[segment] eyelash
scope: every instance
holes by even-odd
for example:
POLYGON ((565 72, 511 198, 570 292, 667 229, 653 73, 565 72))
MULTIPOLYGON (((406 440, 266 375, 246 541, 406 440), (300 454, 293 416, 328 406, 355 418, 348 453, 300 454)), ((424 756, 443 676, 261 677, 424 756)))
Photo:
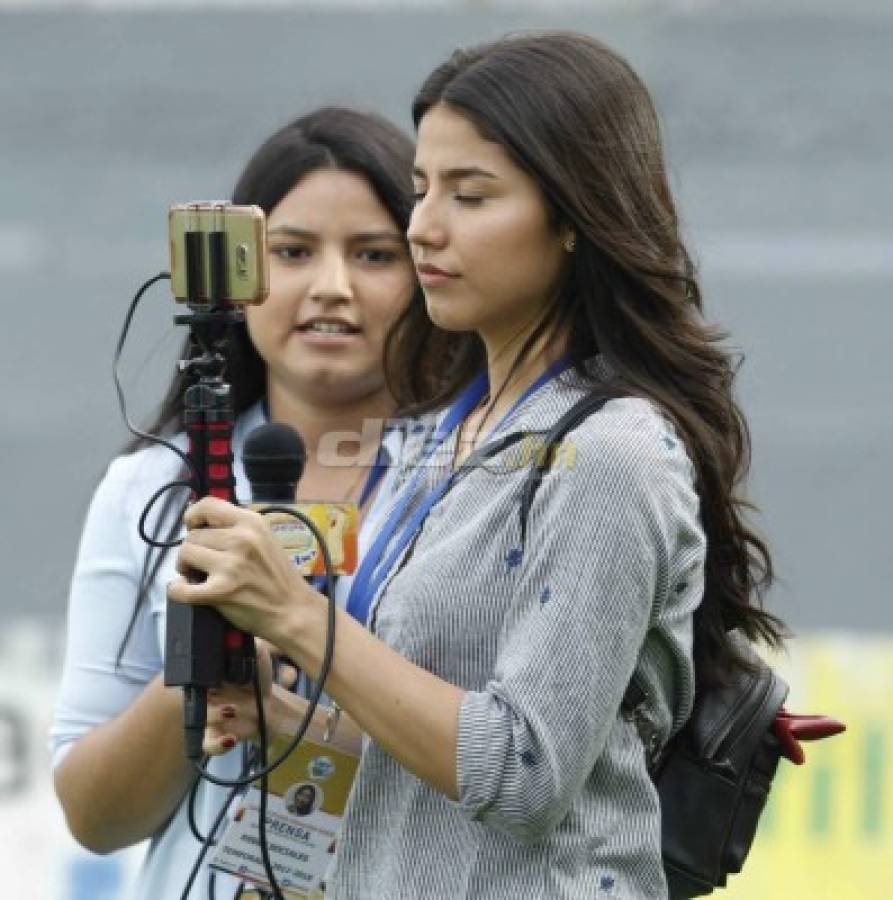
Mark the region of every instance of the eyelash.
MULTIPOLYGON (((363 261, 375 265, 386 265, 393 262, 397 259, 397 253, 393 250, 381 248, 370 248, 359 251, 359 255, 363 261), (369 258, 373 256, 377 258, 369 258)), ((282 246, 271 248, 270 254, 285 262, 294 262, 305 259, 311 254, 310 248, 303 246, 282 246)))
MULTIPOLYGON (((468 206, 480 206, 484 201, 485 197, 469 195, 454 194, 453 199, 460 204, 468 206)), ((413 200, 416 204, 425 198, 425 192, 417 192, 413 194, 413 200)))
POLYGON ((361 254, 366 254, 370 255, 375 254, 380 258, 374 259, 368 259, 369 262, 375 264, 388 264, 395 261, 397 257, 397 253, 393 250, 381 249, 370 249, 361 251, 361 254))

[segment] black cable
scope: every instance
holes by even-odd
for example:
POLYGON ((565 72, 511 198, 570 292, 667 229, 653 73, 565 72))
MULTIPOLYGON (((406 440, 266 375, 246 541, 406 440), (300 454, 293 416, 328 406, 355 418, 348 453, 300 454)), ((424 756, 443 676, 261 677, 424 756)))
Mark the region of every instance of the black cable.
POLYGON ((185 462, 195 481, 176 481, 166 485, 154 493, 144 508, 138 524, 139 534, 143 541, 150 546, 163 550, 173 547, 177 547, 183 542, 178 540, 157 541, 146 532, 146 519, 160 496, 175 487, 186 487, 194 490, 200 479, 194 463, 176 444, 141 429, 134 425, 127 413, 127 402, 121 382, 120 368, 122 355, 131 323, 142 298, 148 289, 160 281, 170 281, 170 272, 161 272, 148 280, 136 293, 127 311, 112 361, 112 377, 115 383, 115 391, 118 396, 118 406, 127 429, 133 436, 165 447, 185 462))
POLYGON ((122 417, 128 430, 135 436, 166 447, 180 457, 199 483, 201 479, 195 465, 186 453, 174 444, 158 436, 143 431, 131 422, 127 412, 125 398, 120 379, 119 370, 121 356, 130 326, 137 307, 146 291, 156 283, 162 280, 170 280, 170 272, 161 272, 143 284, 134 297, 128 310, 116 348, 113 360, 113 377, 122 417))
MULTIPOLYGON (((201 778, 219 786, 230 787, 231 791, 208 836, 203 839, 194 820, 194 795, 190 795, 189 822, 193 835, 204 844, 194 865, 181 900, 186 900, 220 824, 239 789, 260 779, 259 841, 265 870, 274 892, 274 900, 284 900, 273 872, 266 841, 266 806, 268 790, 268 775, 288 757, 304 737, 314 714, 331 666, 334 650, 336 612, 334 567, 326 541, 313 521, 299 511, 283 506, 267 506, 260 510, 260 514, 283 513, 302 521, 310 530, 318 544, 323 557, 325 572, 325 594, 328 599, 326 644, 319 675, 308 703, 308 707, 296 732, 286 748, 271 765, 266 762, 267 749, 265 716, 260 689, 259 676, 255 668, 254 686, 261 746, 260 770, 235 780, 218 778, 205 769, 208 757, 204 757, 203 764, 193 763, 201 778)), ((244 883, 236 896, 241 896, 244 883)), ((197 790, 198 780, 193 789, 197 790)))
MULTIPOLYGON (((190 830, 194 838, 201 844, 209 842, 212 847, 216 846, 217 842, 214 837, 213 831, 207 835, 203 835, 199 830, 195 814, 195 805, 197 798, 198 789, 202 782, 202 778, 198 777, 194 780, 189 796, 187 806, 187 819, 190 830)), ((241 770, 242 775, 246 774, 250 769, 251 761, 244 755, 241 770)), ((203 756, 204 764, 208 763, 210 757, 207 755, 203 756)), ((232 798, 228 798, 226 802, 228 804, 232 802, 232 798)))
POLYGON ((325 594, 328 600, 328 610, 325 649, 318 679, 314 681, 314 688, 308 701, 308 707, 295 734, 286 747, 274 761, 244 778, 234 779, 224 779, 211 774, 198 761, 193 761, 193 766, 200 776, 214 784, 224 787, 244 787, 275 770, 293 751, 304 737, 317 707, 330 669, 334 651, 336 612, 334 568, 326 542, 316 525, 311 519, 299 511, 285 506, 271 505, 258 511, 262 514, 280 513, 290 515, 305 524, 316 539, 324 560, 326 584, 325 594))
MULTIPOLYGON (((201 778, 196 778, 190 791, 187 809, 187 817, 191 832, 198 842, 203 845, 199 859, 196 864, 200 867, 201 860, 209 849, 217 845, 215 838, 216 831, 235 797, 238 793, 238 789, 234 789, 224 802, 210 833, 206 836, 202 835, 198 828, 195 818, 195 803, 198 788, 201 783, 201 778)), ((243 758, 241 768, 242 773, 249 771, 254 762, 247 745, 243 745, 243 758)), ((215 900, 216 890, 216 873, 212 871, 209 876, 208 887, 208 894, 209 900, 215 900)), ((243 881, 235 898, 241 897, 244 887, 243 881)), ((205 759, 206 763, 208 759, 206 755, 205 759)))
POLYGON ((138 528, 141 539, 149 546, 161 549, 171 548, 179 545, 181 541, 175 540, 160 542, 148 535, 145 528, 146 520, 150 511, 161 495, 174 487, 186 487, 194 490, 201 480, 200 476, 194 463, 187 454, 173 443, 158 436, 139 429, 130 419, 127 411, 126 400, 120 378, 120 362, 133 317, 142 298, 148 289, 161 280, 170 280, 170 273, 162 272, 144 283, 136 293, 127 312, 117 344, 113 360, 113 377, 121 415, 128 430, 136 437, 165 447, 177 455, 186 465, 195 480, 190 482, 178 481, 164 486, 153 495, 144 508, 139 520, 138 528))
MULTIPOLYGON (((193 884, 205 855, 210 848, 216 846, 215 835, 233 801, 239 792, 239 788, 233 788, 221 807, 208 835, 204 836, 200 834, 194 819, 194 807, 195 795, 201 780, 197 778, 190 793, 188 813, 190 828, 195 838, 203 845, 190 874, 186 892, 181 900, 185 900, 193 884)), ((250 752, 244 752, 241 769, 243 773, 250 770, 255 761, 250 752)), ((214 886, 211 880, 216 874, 212 872, 209 881, 209 893, 213 894, 214 886)))
POLYGON ((194 489, 194 485, 189 481, 177 480, 164 485, 155 492, 146 503, 138 521, 138 534, 145 543, 151 547, 159 549, 170 549, 182 545, 182 539, 173 538, 166 541, 158 541, 149 535, 146 529, 147 518, 151 510, 161 495, 172 489, 179 487, 194 489))
MULTIPOLYGON (((268 790, 268 773, 260 775, 260 803, 258 827, 260 851, 266 875, 271 887, 273 900, 285 900, 277 881, 269 853, 266 830, 266 821, 268 790)), ((192 835, 203 845, 199 858, 199 866, 208 850, 216 845, 215 834, 223 815, 227 811, 239 788, 234 786, 212 829, 206 837, 200 833, 195 817, 195 804, 198 788, 202 779, 197 777, 190 791, 187 807, 187 818, 192 835)), ((252 682, 258 718, 259 746, 259 760, 262 772, 266 765, 268 749, 266 719, 261 690, 259 673, 256 667, 252 682)), ((209 876, 208 890, 209 900, 215 900, 215 872, 209 876)), ((246 759, 242 767, 243 773, 251 767, 251 761, 246 759)), ((209 757, 205 754, 202 765, 206 765, 209 757)), ((258 776, 252 775, 252 780, 258 776)))
MULTIPOLYGON (((304 736, 314 713, 330 666, 334 648, 335 602, 331 558, 324 539, 312 520, 300 513, 288 508, 271 507, 261 512, 283 512, 299 519, 310 529, 322 552, 326 570, 326 592, 329 602, 325 653, 318 688, 311 699, 303 721, 286 750, 272 765, 267 766, 267 745, 266 724, 259 675, 255 666, 253 681, 260 734, 260 770, 245 778, 244 774, 250 763, 243 765, 243 776, 233 781, 218 779, 205 770, 208 759, 207 754, 195 766, 202 778, 215 784, 231 787, 229 795, 221 807, 207 837, 200 834, 195 817, 195 805, 199 783, 198 778, 191 788, 187 805, 187 819, 193 835, 202 845, 181 895, 181 900, 187 900, 208 851, 216 844, 215 835, 240 789, 260 778, 261 784, 259 839, 262 860, 275 900, 284 900, 273 870, 266 838, 266 813, 268 789, 268 776, 292 751, 304 736)), ((112 372, 121 415, 128 430, 136 437, 165 447, 180 457, 194 477, 194 481, 178 480, 165 485, 154 493, 144 507, 138 523, 138 531, 142 540, 151 547, 163 550, 179 546, 182 540, 158 541, 147 533, 146 524, 150 511, 161 495, 179 486, 196 491, 202 479, 193 460, 174 443, 140 429, 130 420, 119 372, 122 353, 136 309, 148 289, 161 280, 170 280, 169 272, 162 272, 148 280, 139 288, 128 309, 114 353, 112 372)), ((211 873, 208 884, 209 899, 215 900, 215 873, 211 873)), ((238 891, 237 898, 244 892, 244 881, 238 891)))
POLYGON ((239 787, 233 787, 225 802, 222 806, 196 859, 181 896, 181 900, 187 900, 205 857, 213 845, 213 837, 216 833, 227 813, 230 805, 239 791, 239 787))
MULTIPOLYGON (((313 520, 298 511, 285 506, 270 506, 260 510, 262 514, 280 512, 298 519, 311 531, 322 553, 325 565, 326 595, 329 601, 325 651, 320 673, 308 702, 308 709, 292 741, 273 763, 248 777, 235 780, 219 779, 209 773, 201 762, 193 761, 193 766, 202 777, 218 786, 229 787, 243 787, 276 769, 303 739, 315 712, 330 668, 334 650, 334 632, 336 616, 335 589, 332 560, 325 540, 313 520)), ((163 550, 180 545, 180 540, 158 541, 145 533, 146 520, 152 507, 161 495, 175 487, 185 487, 195 490, 201 479, 193 460, 176 445, 158 436, 142 431, 131 422, 127 413, 126 402, 119 375, 120 358, 135 311, 148 288, 161 280, 170 280, 169 272, 161 272, 143 284, 137 292, 128 310, 116 348, 113 364, 113 376, 122 417, 128 430, 135 436, 166 447, 182 459, 195 478, 195 482, 179 480, 164 486, 154 493, 144 508, 139 521, 139 535, 149 545, 163 550)))
MULTIPOLYGON (((195 815, 195 806, 198 788, 202 782, 202 778, 196 778, 190 791, 187 808, 187 819, 191 832, 200 845, 211 839, 213 847, 217 843, 213 835, 206 836, 200 833, 195 815)), ((241 774, 245 775, 250 771, 253 764, 252 756, 249 750, 249 744, 242 744, 242 755, 241 774)), ((203 758, 203 764, 207 764, 210 758, 207 754, 203 758)))
MULTIPOLYGON (((190 790, 187 805, 187 819, 190 830, 197 841, 201 844, 212 840, 212 835, 205 836, 199 831, 195 815, 195 805, 197 797, 198 789, 201 783, 201 779, 196 777, 190 790)), ((205 760, 205 764, 207 764, 208 758, 206 755, 205 760)))

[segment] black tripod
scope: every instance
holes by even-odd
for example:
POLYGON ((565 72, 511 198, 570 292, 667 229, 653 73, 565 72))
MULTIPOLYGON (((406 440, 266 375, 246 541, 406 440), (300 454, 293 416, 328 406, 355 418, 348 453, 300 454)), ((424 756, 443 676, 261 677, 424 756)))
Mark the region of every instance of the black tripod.
MULTIPOLYGON (((175 317, 175 323, 189 326, 191 357, 179 363, 192 382, 184 393, 184 420, 194 485, 193 500, 209 495, 235 503, 231 440, 234 420, 230 385, 224 381, 226 358, 224 352, 229 330, 243 319, 240 311, 222 300, 225 266, 223 232, 209 234, 210 298, 202 298, 202 234, 195 232, 186 235, 187 302, 191 312, 175 317)), ((253 638, 232 626, 213 607, 188 605, 167 601, 167 613, 164 685, 182 687, 184 691, 184 723, 187 757, 200 760, 206 720, 207 689, 224 683, 249 684, 254 672, 255 651, 253 638)))

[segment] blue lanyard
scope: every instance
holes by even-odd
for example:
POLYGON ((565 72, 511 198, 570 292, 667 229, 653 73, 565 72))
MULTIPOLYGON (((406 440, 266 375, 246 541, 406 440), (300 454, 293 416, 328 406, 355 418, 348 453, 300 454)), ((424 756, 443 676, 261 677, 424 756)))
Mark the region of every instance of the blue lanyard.
POLYGON ((369 472, 358 500, 357 505, 361 510, 364 506, 385 475, 390 463, 388 456, 382 445, 380 445, 377 452, 375 461, 369 472))
MULTIPOLYGON (((413 480, 402 492, 395 507, 379 531, 373 544, 364 557, 352 583, 346 610, 362 624, 366 624, 371 604, 394 565, 418 531, 430 511, 451 488, 456 471, 450 473, 424 497, 399 535, 386 558, 382 558, 424 476, 429 461, 450 435, 482 400, 487 391, 487 374, 485 370, 460 395, 448 411, 417 464, 413 480)), ((504 421, 533 394, 569 366, 569 359, 562 357, 541 374, 514 404, 492 431, 497 431, 504 421)))

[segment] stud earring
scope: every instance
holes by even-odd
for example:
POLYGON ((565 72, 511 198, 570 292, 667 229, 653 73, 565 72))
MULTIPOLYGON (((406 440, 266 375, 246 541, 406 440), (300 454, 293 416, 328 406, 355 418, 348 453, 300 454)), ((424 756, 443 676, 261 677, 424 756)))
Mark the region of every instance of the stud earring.
POLYGON ((569 253, 574 253, 576 246, 576 233, 571 232, 565 240, 564 243, 564 249, 569 253))

